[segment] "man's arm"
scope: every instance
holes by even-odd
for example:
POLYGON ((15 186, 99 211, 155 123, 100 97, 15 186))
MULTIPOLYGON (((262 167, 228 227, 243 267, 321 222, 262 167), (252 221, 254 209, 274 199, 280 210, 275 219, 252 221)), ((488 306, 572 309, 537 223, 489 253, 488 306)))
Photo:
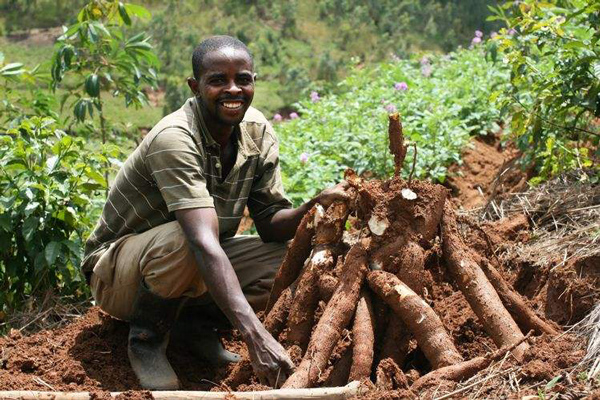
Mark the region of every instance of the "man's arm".
POLYGON ((267 382, 272 386, 281 385, 293 371, 294 365, 281 345, 271 336, 258 319, 242 292, 238 279, 230 262, 220 244, 218 237, 218 219, 214 208, 197 208, 174 211, 176 216, 194 252, 199 270, 211 296, 235 328, 239 330, 248 347, 253 367, 260 379, 267 382))
POLYGON ((271 241, 283 242, 293 238, 303 216, 317 203, 321 204, 325 209, 336 200, 347 201, 349 197, 345 190, 349 187, 347 182, 343 181, 337 185, 324 190, 314 198, 300 206, 294 209, 281 209, 265 218, 255 222, 256 227, 261 239, 265 242, 273 242, 271 241))

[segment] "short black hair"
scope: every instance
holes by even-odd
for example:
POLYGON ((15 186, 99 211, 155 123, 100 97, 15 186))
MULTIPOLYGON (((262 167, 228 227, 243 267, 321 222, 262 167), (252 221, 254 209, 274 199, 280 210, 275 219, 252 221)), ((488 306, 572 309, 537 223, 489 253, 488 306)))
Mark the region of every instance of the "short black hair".
POLYGON ((212 51, 218 50, 222 48, 230 47, 237 50, 243 50, 249 55, 253 64, 253 57, 250 51, 246 45, 238 39, 227 35, 215 35, 217 36, 212 36, 202 41, 194 50, 192 57, 192 67, 194 78, 198 80, 200 78, 204 57, 212 51))

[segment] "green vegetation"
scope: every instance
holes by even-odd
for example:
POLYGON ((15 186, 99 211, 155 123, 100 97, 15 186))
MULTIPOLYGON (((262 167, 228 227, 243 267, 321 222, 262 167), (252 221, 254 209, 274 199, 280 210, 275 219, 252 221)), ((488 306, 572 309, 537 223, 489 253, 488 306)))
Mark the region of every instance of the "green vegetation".
MULTIPOLYGON (((424 56, 420 59, 395 61, 362 68, 356 67, 350 75, 339 84, 338 93, 319 98, 314 92, 311 100, 302 101, 299 105, 301 116, 278 127, 281 142, 282 168, 286 190, 296 204, 306 200, 323 188, 341 179, 346 168, 350 167, 358 172, 383 177, 393 175, 393 161, 388 151, 387 114, 398 110, 403 120, 405 136, 418 148, 414 178, 431 178, 443 183, 448 165, 460 162, 461 151, 472 135, 486 134, 498 130, 496 123, 500 121, 500 111, 488 102, 491 93, 507 83, 508 73, 501 65, 487 60, 484 45, 480 44, 469 50, 459 50, 443 56, 424 56)), ((407 177, 410 172, 411 163, 407 161, 404 172, 407 177)), ((412 160, 414 150, 411 146, 407 159, 412 160)))
POLYGON ((88 290, 79 271, 83 248, 83 244, 98 215, 102 199, 98 194, 106 185, 100 164, 106 162, 105 158, 87 150, 83 139, 70 136, 59 130, 53 119, 34 117, 21 122, 19 126, 4 132, 0 137, 0 313, 5 313, 21 305, 27 297, 42 294, 49 289, 56 290, 65 295, 80 295, 88 290))
POLYGON ((522 161, 525 165, 534 164, 539 175, 533 182, 539 182, 554 176, 565 170, 592 166, 592 151, 599 157, 598 146, 600 140, 597 119, 600 115, 600 3, 593 0, 570 0, 551 2, 526 1, 508 2, 496 9, 494 19, 503 20, 507 26, 496 39, 503 56, 511 69, 510 89, 502 94, 498 93, 500 101, 511 121, 511 134, 525 155, 522 161))

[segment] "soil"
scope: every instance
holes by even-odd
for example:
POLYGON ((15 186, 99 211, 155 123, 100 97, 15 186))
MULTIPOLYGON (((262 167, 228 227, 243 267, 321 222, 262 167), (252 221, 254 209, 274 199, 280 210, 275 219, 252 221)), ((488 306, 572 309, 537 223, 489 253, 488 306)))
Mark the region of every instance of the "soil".
MULTIPOLYGON (((141 390, 127 359, 127 324, 110 317, 94 306, 84 315, 68 326, 54 330, 44 330, 27 337, 14 330, 0 340, 0 390, 90 391, 96 399, 107 398, 108 391, 121 391, 123 398, 151 398, 150 393, 141 390)), ((385 247, 380 258, 385 270, 400 271, 407 265, 421 266, 419 274, 409 275, 408 284, 430 304, 465 360, 486 355, 497 349, 460 291, 452 283, 441 256, 436 220, 441 190, 414 181, 411 189, 425 201, 416 206, 399 195, 405 187, 401 180, 391 180, 384 183, 366 182, 356 218, 367 222, 373 215, 390 222, 385 235, 385 243, 394 248, 410 249, 403 257, 396 257, 385 247), (388 238, 405 238, 396 242, 388 238)), ((574 259, 562 267, 551 270, 554 265, 542 268, 523 263, 506 264, 498 262, 496 266, 507 282, 528 299, 530 305, 540 315, 549 318, 562 326, 581 320, 598 300, 588 294, 600 291, 600 258, 574 259)), ((502 362, 501 368, 515 368, 513 373, 520 386, 519 396, 536 395, 538 389, 554 378, 572 370, 585 354, 584 341, 570 332, 557 337, 545 335, 529 338, 530 346, 520 363, 510 356, 502 362)), ((454 202, 468 208, 480 206, 485 202, 477 187, 485 194, 493 193, 493 180, 514 156, 515 152, 503 153, 498 144, 476 141, 473 149, 466 152, 463 166, 451 169, 455 176, 449 180, 455 196, 454 202)), ((481 224, 475 221, 460 220, 469 247, 486 259, 497 260, 496 253, 516 242, 528 241, 531 229, 525 216, 481 224)), ((396 366, 392 359, 379 360, 376 347, 375 361, 381 368, 379 374, 387 377, 383 386, 373 387, 360 398, 377 399, 413 398, 418 396, 407 387, 432 369, 431 365, 412 340, 409 353, 402 365, 396 366)), ((170 345, 168 354, 185 390, 228 390, 222 383, 232 372, 233 366, 214 367, 195 360, 184 350, 170 345)), ((324 382, 340 362, 349 360, 343 356, 352 350, 351 332, 344 330, 320 382, 324 382)), ((459 384, 447 381, 438 381, 417 394, 425 399, 456 390, 459 384)), ((507 382, 494 378, 482 384, 476 397, 483 398, 495 397, 507 382)), ((245 356, 248 350, 235 332, 224 333, 223 343, 227 349, 245 356)), ((382 336, 381 325, 389 321, 389 315, 380 312, 379 300, 373 296, 373 305, 377 329, 376 336, 382 336)), ((566 396, 577 392, 583 384, 577 381, 570 385, 558 383, 553 390, 566 396)), ((517 178, 509 180, 514 184, 497 190, 521 190, 524 174, 515 172, 517 178)), ((253 378, 235 390, 267 390, 253 378)), ((293 358, 297 366, 302 358, 300 349, 296 349, 293 358)), ((340 368, 343 381, 349 370, 348 366, 340 368)), ((316 315, 323 313, 321 305, 316 315)))
POLYGON ((526 189, 527 181, 527 174, 519 170, 516 163, 520 153, 511 146, 505 148, 499 139, 500 133, 478 138, 472 141, 471 146, 462 153, 462 164, 451 166, 448 171, 447 185, 452 189, 455 205, 468 209, 484 206, 489 197, 505 193, 518 192, 526 189))

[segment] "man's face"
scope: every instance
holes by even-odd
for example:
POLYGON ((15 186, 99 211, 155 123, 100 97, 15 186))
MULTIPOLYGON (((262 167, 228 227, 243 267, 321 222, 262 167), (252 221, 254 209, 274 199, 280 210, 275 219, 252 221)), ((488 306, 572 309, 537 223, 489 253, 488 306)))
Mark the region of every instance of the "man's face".
POLYGON ((203 61, 202 72, 198 81, 190 79, 189 84, 191 89, 200 100, 208 126, 212 124, 234 126, 241 122, 253 99, 254 93, 254 77, 252 61, 247 52, 229 47, 225 47, 206 54, 203 61))

